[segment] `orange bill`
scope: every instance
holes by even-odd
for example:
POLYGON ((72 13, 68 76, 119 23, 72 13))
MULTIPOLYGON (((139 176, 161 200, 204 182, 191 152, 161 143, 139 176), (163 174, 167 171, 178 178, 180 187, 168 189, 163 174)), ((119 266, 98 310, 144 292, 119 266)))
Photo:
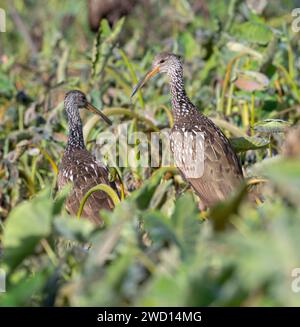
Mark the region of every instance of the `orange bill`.
POLYGON ((146 74, 138 83, 134 88, 132 93, 131 95, 131 99, 136 93, 147 81, 158 73, 159 73, 159 67, 157 66, 146 74))

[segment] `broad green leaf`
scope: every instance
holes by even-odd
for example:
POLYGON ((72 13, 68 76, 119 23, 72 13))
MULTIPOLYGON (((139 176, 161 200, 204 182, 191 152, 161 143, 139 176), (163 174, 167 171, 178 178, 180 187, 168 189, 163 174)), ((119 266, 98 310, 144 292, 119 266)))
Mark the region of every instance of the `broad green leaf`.
POLYGON ((186 60, 190 60, 192 59, 201 52, 201 49, 198 43, 190 32, 186 31, 181 35, 180 39, 180 43, 182 43, 184 49, 184 53, 186 60))
POLYGON ((45 190, 31 200, 22 203, 12 210, 6 221, 3 240, 4 254, 4 260, 10 269, 14 269, 16 267, 29 255, 33 254, 35 247, 42 238, 48 237, 51 231, 53 201, 49 196, 49 191, 45 190))
POLYGON ((64 206, 67 197, 70 193, 72 186, 71 184, 68 184, 56 194, 53 205, 53 214, 54 216, 59 214, 64 206))
POLYGON ((265 120, 258 122, 254 125, 254 129, 256 132, 269 133, 275 133, 284 132, 290 125, 291 124, 287 121, 286 121, 279 119, 265 119, 265 120))
POLYGON ((259 137, 255 136, 251 137, 247 136, 243 136, 243 137, 230 138, 230 142, 235 152, 244 152, 250 150, 254 150, 263 148, 267 147, 270 142, 268 139, 266 139, 259 137))
POLYGON ((10 284, 8 289, 6 293, 0 293, 0 307, 16 307, 31 306, 32 304, 33 296, 39 292, 41 292, 45 286, 47 274, 40 272, 32 276, 27 276, 19 281, 15 284, 10 284))
POLYGON ((244 41, 253 43, 257 43, 263 45, 265 45, 270 42, 273 36, 273 33, 271 29, 266 25, 261 23, 248 21, 248 22, 243 23, 236 26, 236 33, 239 37, 241 39, 244 41))
POLYGON ((162 177, 167 171, 171 170, 172 169, 164 168, 160 168, 151 176, 149 180, 145 182, 143 186, 132 194, 130 198, 135 201, 139 209, 147 209, 150 204, 151 199, 156 189, 160 182, 162 177))
POLYGON ((193 198, 191 194, 187 193, 180 197, 177 201, 174 212, 171 218, 175 231, 178 240, 181 246, 182 254, 183 258, 186 258, 194 254, 196 242, 200 228, 200 218, 199 211, 193 198))
POLYGON ((247 193, 247 186, 248 185, 244 184, 240 186, 240 187, 236 192, 227 199, 227 201, 223 201, 218 203, 213 207, 211 209, 210 214, 210 218, 212 221, 215 230, 217 231, 221 231, 223 230, 229 225, 231 216, 237 213, 242 201, 246 195, 247 193))
POLYGON ((94 225, 89 221, 86 219, 78 219, 74 217, 56 217, 54 221, 54 228, 57 234, 58 232, 59 236, 61 236, 68 240, 71 240, 81 242, 85 242, 89 241, 89 238, 94 229, 94 225))
POLYGON ((293 159, 286 160, 282 159, 282 160, 264 166, 262 171, 260 172, 272 180, 278 187, 280 192, 285 195, 293 201, 299 206, 300 190, 300 163, 298 159, 291 160, 293 159))
POLYGON ((124 284, 128 280, 128 276, 132 277, 134 275, 131 268, 135 258, 132 251, 128 250, 127 253, 117 257, 107 266, 105 270, 98 269, 94 270, 90 273, 85 270, 85 273, 80 275, 80 279, 75 280, 73 283, 72 292, 69 296, 69 300, 72 306, 119 306, 123 304, 122 298, 122 294, 126 292, 126 287, 124 284))
POLYGON ((149 233, 151 239, 155 242, 165 242, 163 241, 173 242, 178 245, 181 251, 181 255, 184 260, 194 254, 196 242, 200 228, 199 211, 195 204, 191 194, 186 194, 177 200, 177 201, 173 215, 169 218, 165 217, 162 213, 155 211, 148 212, 143 216, 145 224, 145 228, 149 233))
POLYGON ((145 229, 149 234, 152 241, 156 243, 161 242, 161 243, 168 242, 173 242, 178 245, 179 245, 178 239, 177 238, 173 229, 171 220, 167 218, 161 213, 157 211, 151 211, 143 215, 144 225, 145 229))
POLYGON ((0 96, 3 96, 8 98, 12 97, 13 93, 15 89, 12 81, 6 75, 1 72, 0 73, 0 96))
POLYGON ((158 306, 166 306, 164 307, 172 306, 176 307, 177 306, 183 305, 187 288, 187 281, 186 277, 182 272, 182 278, 178 281, 178 274, 176 274, 176 278, 163 274, 160 270, 159 274, 155 275, 142 292, 140 301, 136 301, 136 306, 145 306, 149 307, 158 306))

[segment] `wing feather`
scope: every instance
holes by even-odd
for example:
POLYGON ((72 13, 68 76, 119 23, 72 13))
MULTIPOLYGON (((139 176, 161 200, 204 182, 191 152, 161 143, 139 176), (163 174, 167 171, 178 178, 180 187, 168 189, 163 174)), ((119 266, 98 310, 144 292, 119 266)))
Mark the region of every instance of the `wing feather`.
POLYGON ((182 133, 191 132, 191 134, 195 135, 199 132, 203 134, 204 138, 204 164, 203 175, 198 178, 189 178, 188 172, 185 167, 178 168, 185 179, 193 188, 199 196, 205 206, 210 206, 221 200, 223 200, 239 186, 243 178, 242 168, 239 161, 228 140, 221 130, 208 118, 199 113, 199 115, 192 125, 190 121, 182 121, 181 123, 175 124, 171 132, 171 148, 174 153, 176 152, 176 146, 174 143, 174 138, 172 135, 181 131, 182 133))
MULTIPOLYGON (((117 190, 115 183, 109 181, 108 177, 109 175, 107 168, 96 160, 87 150, 81 150, 83 149, 66 153, 63 156, 59 171, 58 184, 59 189, 63 188, 68 183, 73 183, 73 188, 71 193, 68 197, 66 203, 66 207, 69 213, 73 215, 76 215, 78 211, 80 203, 85 194, 93 187, 99 184, 106 184, 117 190)), ((90 195, 85 204, 83 209, 82 216, 88 218, 97 224, 102 224, 102 219, 99 213, 100 209, 112 210, 114 206, 112 201, 104 191, 96 191, 90 195)))

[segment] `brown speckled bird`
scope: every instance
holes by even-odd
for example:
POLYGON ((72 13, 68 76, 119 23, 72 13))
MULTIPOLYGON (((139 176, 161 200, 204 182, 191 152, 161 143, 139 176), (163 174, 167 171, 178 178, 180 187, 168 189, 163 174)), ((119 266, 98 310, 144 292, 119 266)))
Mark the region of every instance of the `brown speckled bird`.
POLYGON ((183 66, 181 57, 171 53, 161 53, 154 58, 152 68, 136 86, 133 91, 132 96, 153 76, 160 72, 166 73, 169 79, 172 102, 172 109, 174 120, 174 125, 171 131, 170 137, 171 141, 171 149, 174 155, 176 165, 184 178, 193 188, 201 200, 200 208, 204 209, 213 205, 217 202, 226 198, 237 188, 243 179, 242 169, 239 161, 227 138, 220 129, 209 118, 202 114, 190 100, 186 94, 183 77, 183 66), (198 164, 199 171, 202 172, 198 176, 191 174, 189 163, 190 159, 195 159, 195 149, 199 145, 200 153, 198 164), (185 137, 189 139, 189 143, 181 144, 185 137), (201 146, 201 136, 204 141, 201 146), (203 171, 201 171, 201 165, 203 165, 203 171))
MULTIPOLYGON (((97 161, 93 155, 87 150, 84 143, 81 118, 78 109, 85 108, 99 115, 109 124, 111 124, 110 120, 87 101, 85 94, 78 90, 74 90, 67 93, 65 97, 64 104, 65 111, 67 116, 69 129, 68 142, 66 147, 59 167, 58 182, 58 188, 61 189, 68 183, 73 184, 73 189, 67 199, 66 204, 67 211, 73 215, 77 214, 81 200, 88 190, 97 185, 103 183, 108 185, 116 189, 115 183, 109 181, 109 174, 107 169, 101 162, 97 161)), ((98 225, 103 223, 99 213, 100 209, 112 210, 114 206, 107 194, 102 191, 95 191, 88 199, 83 208, 82 216, 87 218, 98 225)))

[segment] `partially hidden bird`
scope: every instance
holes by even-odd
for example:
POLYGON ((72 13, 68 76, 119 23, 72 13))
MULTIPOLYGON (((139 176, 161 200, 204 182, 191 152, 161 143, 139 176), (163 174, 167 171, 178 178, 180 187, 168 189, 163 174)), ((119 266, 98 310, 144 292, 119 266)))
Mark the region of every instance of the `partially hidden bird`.
POLYGON ((204 210, 225 199, 239 186, 243 179, 243 174, 240 162, 228 139, 217 125, 210 119, 199 111, 197 107, 193 104, 187 95, 184 86, 183 63, 182 57, 171 53, 160 53, 154 59, 152 65, 152 69, 142 78, 134 88, 131 97, 151 78, 159 73, 164 73, 168 76, 170 88, 174 125, 171 130, 170 135, 170 142, 171 150, 174 156, 175 164, 183 177, 192 187, 201 200, 199 207, 204 210))
MULTIPOLYGON (((76 215, 80 206, 80 203, 85 194, 93 187, 99 184, 106 184, 117 191, 115 183, 109 180, 109 172, 106 166, 95 158, 86 148, 84 141, 82 127, 79 109, 84 108, 97 114, 110 125, 112 124, 109 118, 87 101, 86 95, 82 92, 78 90, 73 90, 66 93, 64 101, 64 108, 67 116, 69 132, 67 144, 62 157, 59 167, 58 180, 57 182, 59 191, 67 184, 72 184, 72 189, 66 200, 66 209, 71 215, 76 215)), ((99 213, 100 209, 112 210, 114 205, 110 197, 104 191, 96 191, 89 196, 83 208, 82 216, 88 219, 98 225, 102 225, 103 221, 99 213)))

